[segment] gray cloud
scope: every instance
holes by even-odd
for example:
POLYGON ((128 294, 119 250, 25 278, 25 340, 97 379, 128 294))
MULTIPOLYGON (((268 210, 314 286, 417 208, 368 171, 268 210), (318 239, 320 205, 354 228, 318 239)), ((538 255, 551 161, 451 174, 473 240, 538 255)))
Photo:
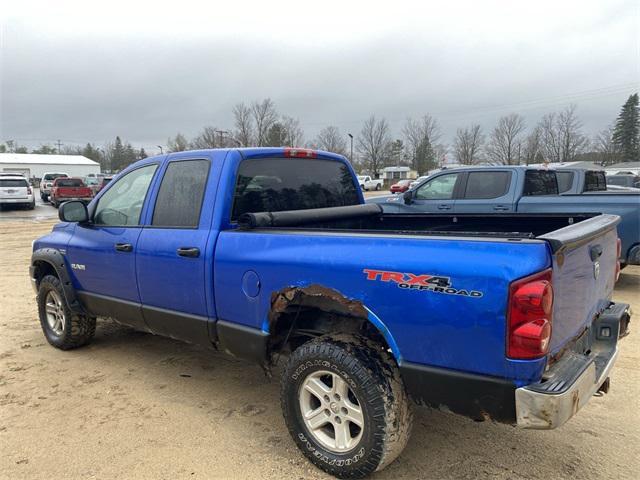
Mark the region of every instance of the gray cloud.
MULTIPOLYGON (((637 89, 639 71, 637 23, 640 18, 634 2, 618 2, 595 15, 526 28, 526 34, 519 36, 517 27, 503 27, 508 18, 496 18, 496 32, 467 23, 459 31, 454 23, 449 31, 439 26, 433 35, 427 22, 423 29, 390 29, 338 42, 296 42, 296 36, 331 36, 331 30, 292 28, 290 39, 270 38, 268 31, 252 35, 163 35, 162 30, 128 33, 104 28, 95 33, 70 33, 68 24, 62 36, 53 28, 43 32, 21 17, 5 20, 0 77, 0 139, 19 139, 20 143, 35 145, 60 138, 67 143, 91 141, 101 143, 120 135, 138 146, 154 147, 179 131, 192 137, 203 125, 232 126, 231 108, 236 102, 272 97, 280 112, 299 118, 308 138, 330 123, 345 131, 358 132, 364 119, 372 113, 387 118, 398 136, 405 117, 431 113, 439 119, 448 142, 457 128, 477 121, 487 132, 501 115, 514 111, 524 114, 530 127, 544 114, 575 102, 587 133, 593 133, 613 121, 628 94, 637 89)), ((531 21, 545 21, 543 15, 531 21)))

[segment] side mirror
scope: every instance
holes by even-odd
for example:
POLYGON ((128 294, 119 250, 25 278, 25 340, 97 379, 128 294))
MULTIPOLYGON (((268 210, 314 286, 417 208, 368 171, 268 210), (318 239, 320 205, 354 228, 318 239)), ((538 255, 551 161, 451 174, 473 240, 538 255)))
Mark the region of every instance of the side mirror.
POLYGON ((413 200, 413 191, 411 190, 407 190, 403 195, 403 199, 405 204, 411 204, 413 200))
POLYGON ((59 206, 59 217, 61 221, 68 222, 73 222, 84 223, 88 222, 89 218, 88 210, 84 202, 80 201, 68 201, 59 206))

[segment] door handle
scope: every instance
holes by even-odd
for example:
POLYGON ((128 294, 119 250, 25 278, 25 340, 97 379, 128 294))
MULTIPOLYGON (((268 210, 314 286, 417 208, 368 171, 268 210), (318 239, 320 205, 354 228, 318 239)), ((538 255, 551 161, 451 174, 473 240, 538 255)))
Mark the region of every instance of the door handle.
POLYGON ((177 249, 177 253, 179 256, 186 257, 199 257, 200 253, 200 249, 195 247, 181 247, 177 249))
POLYGON ((115 249, 118 251, 127 252, 131 252, 133 249, 132 245, 129 243, 116 243, 115 245, 115 249))
POLYGON ((437 208, 441 210, 450 210, 451 208, 451 206, 450 205, 442 204, 440 205, 438 205, 437 208))
POLYGON ((498 211, 508 211, 509 209, 509 207, 501 205, 497 205, 493 207, 493 210, 498 211))

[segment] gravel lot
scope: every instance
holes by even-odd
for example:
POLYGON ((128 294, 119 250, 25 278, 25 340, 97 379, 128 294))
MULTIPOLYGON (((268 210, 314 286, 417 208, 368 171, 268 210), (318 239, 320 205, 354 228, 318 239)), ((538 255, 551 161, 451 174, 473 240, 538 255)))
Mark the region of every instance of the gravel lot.
MULTIPOLYGON (((279 410, 278 381, 267 379, 259 368, 215 352, 142 333, 101 321, 94 343, 82 349, 65 353, 48 346, 41 332, 27 272, 31 240, 49 231, 53 221, 17 220, 0 211, 1 276, 0 281, 0 478, 93 478, 240 478, 245 479, 330 478, 304 460, 289 437, 279 410)), ((417 409, 415 428, 408 447, 396 462, 373 477, 377 479, 466 479, 637 478, 640 467, 640 341, 633 318, 631 334, 621 342, 621 355, 613 371, 611 393, 593 400, 559 431, 524 431, 500 424, 482 423, 424 408, 417 409)), ((640 313, 640 267, 629 267, 623 272, 614 298, 629 303, 640 313)))

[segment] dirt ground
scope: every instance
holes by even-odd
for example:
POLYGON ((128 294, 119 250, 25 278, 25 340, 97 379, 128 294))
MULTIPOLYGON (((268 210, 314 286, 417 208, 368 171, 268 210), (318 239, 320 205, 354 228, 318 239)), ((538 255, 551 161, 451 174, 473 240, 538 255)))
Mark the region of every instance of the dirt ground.
MULTIPOLYGON (((211 351, 123 328, 112 323, 100 322, 95 340, 90 346, 66 353, 48 346, 41 332, 27 270, 32 240, 50 230, 52 222, 5 221, 0 226, 0 477, 9 479, 118 478, 176 479, 180 478, 311 479, 330 478, 307 462, 290 439, 280 412, 277 380, 269 381, 257 367, 211 351)), ((465 418, 423 408, 417 409, 415 427, 408 446, 400 458, 373 479, 474 479, 637 478, 640 471, 640 340, 637 317, 632 320, 632 333, 621 342, 621 354, 613 373, 610 394, 593 400, 566 425, 557 431, 527 431, 492 423, 477 423, 465 418)), ((614 299, 631 303, 640 312, 640 267, 628 267, 621 276, 614 299)))

